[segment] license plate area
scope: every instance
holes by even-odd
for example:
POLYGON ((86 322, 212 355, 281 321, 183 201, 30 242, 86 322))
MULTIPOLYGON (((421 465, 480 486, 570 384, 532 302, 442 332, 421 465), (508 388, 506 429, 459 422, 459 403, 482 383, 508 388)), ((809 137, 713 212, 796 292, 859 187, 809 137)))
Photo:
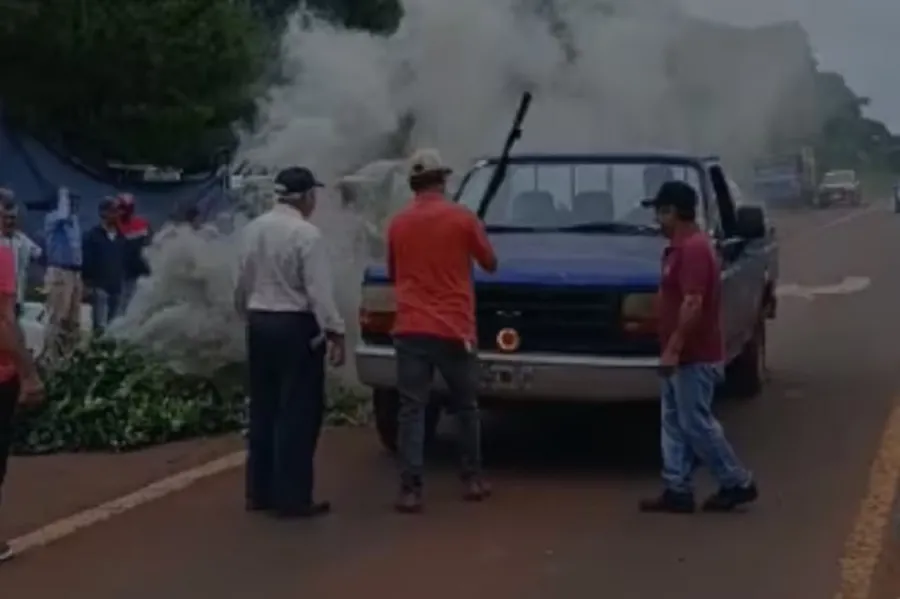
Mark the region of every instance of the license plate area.
POLYGON ((528 366, 498 363, 482 363, 480 369, 481 385, 483 389, 491 391, 513 391, 526 390, 531 386, 533 379, 533 368, 528 366))

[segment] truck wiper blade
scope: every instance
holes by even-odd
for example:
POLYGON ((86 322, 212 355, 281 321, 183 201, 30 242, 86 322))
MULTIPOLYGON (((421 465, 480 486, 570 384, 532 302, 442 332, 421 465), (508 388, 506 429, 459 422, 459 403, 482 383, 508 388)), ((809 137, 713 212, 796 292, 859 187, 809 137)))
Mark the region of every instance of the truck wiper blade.
POLYGON ((504 225, 487 225, 484 230, 488 233, 529 233, 551 231, 557 230, 553 228, 549 228, 526 226, 504 225))
POLYGON ((592 223, 583 223, 569 226, 559 227, 554 230, 561 232, 594 233, 630 234, 651 235, 658 235, 660 232, 659 228, 654 226, 631 223, 615 222, 594 222, 592 223))

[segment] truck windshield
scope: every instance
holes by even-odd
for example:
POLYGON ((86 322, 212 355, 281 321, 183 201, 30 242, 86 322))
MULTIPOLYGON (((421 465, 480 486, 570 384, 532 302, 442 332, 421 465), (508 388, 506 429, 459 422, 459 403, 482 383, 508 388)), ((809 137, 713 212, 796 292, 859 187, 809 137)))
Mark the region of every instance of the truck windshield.
POLYGON ((822 181, 823 185, 848 184, 852 184, 855 179, 855 173, 852 171, 832 171, 825 174, 822 181))
MULTIPOLYGON (((663 182, 670 180, 680 180, 693 185, 701 194, 700 171, 697 167, 648 162, 604 162, 558 163, 536 162, 515 162, 509 165, 505 181, 488 206, 484 216, 485 227, 492 231, 549 230, 583 232, 633 233, 655 232, 654 210, 641 206, 642 200, 653 197, 663 182)), ((491 164, 482 164, 469 173, 456 199, 471 211, 477 211, 495 166, 491 164)), ((703 210, 698 210, 698 220, 703 224, 703 210)))

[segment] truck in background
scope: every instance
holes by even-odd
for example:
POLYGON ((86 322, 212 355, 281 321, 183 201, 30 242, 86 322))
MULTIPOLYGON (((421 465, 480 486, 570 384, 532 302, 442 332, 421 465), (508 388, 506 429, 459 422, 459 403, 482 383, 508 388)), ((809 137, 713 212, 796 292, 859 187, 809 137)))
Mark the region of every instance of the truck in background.
POLYGON ((756 161, 753 166, 753 179, 752 184, 754 197, 770 206, 806 206, 811 205, 816 195, 818 181, 814 151, 811 147, 803 147, 798 151, 793 153, 770 156, 756 161))

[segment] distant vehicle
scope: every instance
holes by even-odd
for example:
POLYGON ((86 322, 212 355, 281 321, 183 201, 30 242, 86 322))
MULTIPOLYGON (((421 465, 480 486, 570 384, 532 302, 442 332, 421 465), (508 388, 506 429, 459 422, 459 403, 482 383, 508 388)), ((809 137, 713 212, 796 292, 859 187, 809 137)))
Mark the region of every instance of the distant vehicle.
POLYGON ((860 205, 862 201, 861 187, 855 171, 851 169, 832 170, 825 173, 819 186, 813 203, 816 208, 824 208, 837 203, 844 203, 854 206, 860 205))
POLYGON ((816 189, 816 168, 814 155, 810 148, 803 148, 799 152, 777 156, 772 156, 756 161, 753 168, 753 195, 761 201, 771 206, 798 206, 809 205, 814 200, 816 189))
POLYGON ((895 184, 893 188, 893 204, 895 213, 900 213, 900 179, 895 184))
MULTIPOLYGON (((653 211, 640 205, 666 180, 685 180, 700 192, 699 223, 711 236, 720 253, 723 288, 723 324, 727 358, 726 385, 736 394, 748 396, 758 393, 764 381, 766 319, 775 317, 775 288, 778 276, 778 245, 762 206, 734 203, 737 190, 718 160, 688 155, 625 153, 570 155, 561 154, 521 155, 510 158, 504 183, 484 208, 483 223, 499 258, 500 269, 491 276, 476 270, 475 283, 481 402, 485 408, 523 403, 606 402, 655 399, 659 389, 656 293, 659 287, 661 254, 668 243, 655 224, 653 211)), ((355 351, 358 381, 372 389, 376 425, 383 445, 395 448, 399 402, 396 386, 396 365, 391 333, 396 307, 393 285, 383 264, 365 269, 360 304, 360 339, 355 351)), ((455 200, 476 213, 499 160, 492 158, 478 162, 465 176, 455 200)), ((441 380, 427 416, 428 436, 433 434, 442 410, 441 380)))

